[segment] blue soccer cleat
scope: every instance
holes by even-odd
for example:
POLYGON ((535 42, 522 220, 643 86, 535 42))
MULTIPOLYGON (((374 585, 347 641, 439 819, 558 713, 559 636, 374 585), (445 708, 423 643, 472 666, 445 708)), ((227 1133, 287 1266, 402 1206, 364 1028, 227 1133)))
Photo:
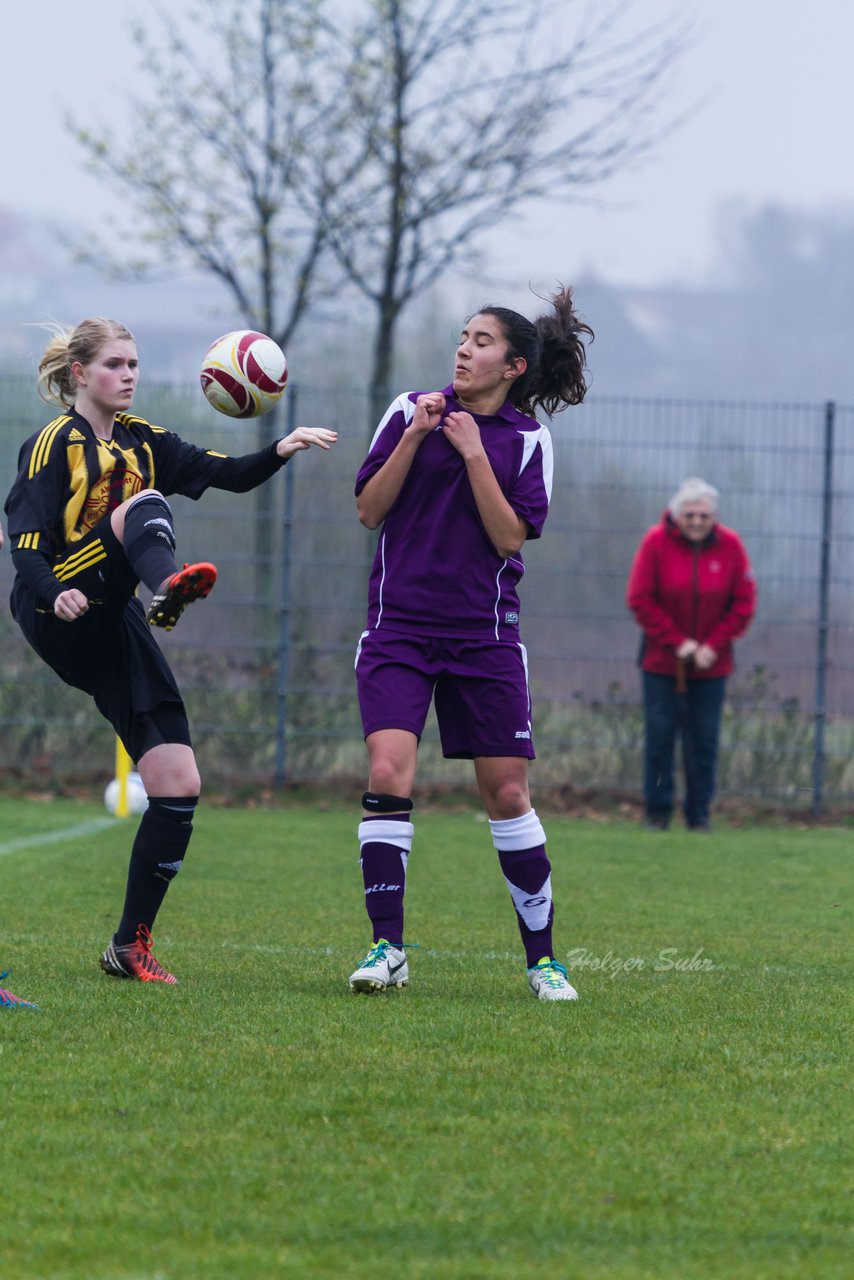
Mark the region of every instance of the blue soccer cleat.
MULTIPOLYGON (((16 1007, 37 1009, 39 1007, 31 1002, 17 996, 6 988, 0 987, 0 1008, 18 1008, 16 1007)), ((8 976, 8 971, 0 972, 0 981, 8 976)))

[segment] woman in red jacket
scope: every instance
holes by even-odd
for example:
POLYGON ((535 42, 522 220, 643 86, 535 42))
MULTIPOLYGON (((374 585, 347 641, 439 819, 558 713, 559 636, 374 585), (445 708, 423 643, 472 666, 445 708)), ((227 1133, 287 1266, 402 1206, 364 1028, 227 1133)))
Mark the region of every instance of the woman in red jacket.
POLYGON ((685 781, 684 818, 689 829, 708 830, 710 805, 714 794, 717 755, 726 678, 733 669, 732 642, 746 631, 756 609, 756 588, 748 557, 739 535, 717 522, 719 491, 699 478, 687 478, 674 496, 660 523, 646 531, 634 559, 628 583, 627 603, 644 632, 641 654, 645 723, 644 795, 647 826, 666 830, 674 807, 673 759, 677 730, 681 729, 685 781))

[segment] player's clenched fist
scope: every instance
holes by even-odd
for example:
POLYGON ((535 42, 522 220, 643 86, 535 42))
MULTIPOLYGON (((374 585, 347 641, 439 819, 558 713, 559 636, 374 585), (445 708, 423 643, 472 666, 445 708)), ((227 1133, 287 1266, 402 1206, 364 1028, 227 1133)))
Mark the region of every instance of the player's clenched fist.
POLYGON ((446 406, 445 396, 440 392, 423 394, 417 398, 416 405, 411 424, 414 431, 427 433, 438 427, 446 406))
POLYGON ((89 610, 89 602, 86 596, 80 591, 76 589, 70 589, 61 593, 54 602, 54 612, 56 617, 64 621, 75 621, 89 610))

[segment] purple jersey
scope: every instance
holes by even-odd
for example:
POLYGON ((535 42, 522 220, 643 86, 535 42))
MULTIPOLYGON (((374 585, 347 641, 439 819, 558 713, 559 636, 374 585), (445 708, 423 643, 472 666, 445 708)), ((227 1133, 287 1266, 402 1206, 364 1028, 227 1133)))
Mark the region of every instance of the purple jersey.
MULTIPOLYGON (((447 637, 518 640, 519 631, 519 601, 517 589, 525 568, 520 553, 504 559, 496 552, 481 522, 462 456, 445 437, 441 424, 422 441, 400 492, 383 523, 372 570, 369 591, 368 628, 447 637)), ((514 512, 528 524, 530 538, 540 537, 545 522, 551 493, 553 462, 551 438, 547 428, 506 401, 494 416, 472 414, 479 427, 484 448, 499 485, 514 512)), ((356 494, 390 457, 413 415, 419 392, 401 394, 390 406, 378 428, 356 481, 356 494)), ((465 411, 450 387, 444 389, 448 412, 465 411)))

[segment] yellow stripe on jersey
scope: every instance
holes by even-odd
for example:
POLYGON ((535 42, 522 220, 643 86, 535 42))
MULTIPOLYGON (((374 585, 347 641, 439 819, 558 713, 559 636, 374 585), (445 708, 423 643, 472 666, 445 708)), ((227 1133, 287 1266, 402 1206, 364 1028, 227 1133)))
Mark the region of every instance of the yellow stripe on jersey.
POLYGON ((142 441, 142 447, 148 461, 150 478, 149 485, 152 489, 156 487, 156 473, 154 455, 151 447, 147 441, 142 441))
POLYGON ((100 540, 95 540, 84 549, 60 563, 54 566, 54 573, 59 581, 66 581, 81 572, 106 558, 107 554, 100 540))
POLYGON ((70 421, 70 415, 65 415, 56 419, 45 427, 39 434, 31 456, 28 474, 28 478, 32 479, 47 463, 51 448, 56 437, 64 425, 70 421))
POLYGON ((56 572, 60 569, 64 570, 72 567, 76 567, 78 562, 86 559, 93 548, 100 552, 103 548, 103 543, 100 539, 96 539, 86 547, 74 552, 66 557, 65 560, 60 561, 54 567, 56 572))
POLYGON ((166 433, 168 429, 149 423, 147 420, 140 416, 127 413, 118 413, 116 416, 117 421, 125 425, 136 423, 149 427, 152 431, 160 433, 166 433))
MULTIPOLYGON (((118 413, 115 420, 124 426, 128 426, 136 423, 146 427, 155 434, 173 434, 165 428, 151 424, 145 419, 139 416, 127 413, 118 413)), ((138 447, 143 449, 148 460, 150 475, 147 487, 156 488, 155 468, 153 452, 148 440, 140 439, 138 447)), ((122 451, 127 457, 127 451, 122 451)))
POLYGON ((37 550, 40 537, 40 531, 29 532, 19 535, 16 547, 16 550, 28 549, 37 550))
POLYGON ((85 446, 80 444, 69 444, 66 453, 69 486, 71 493, 63 512, 64 533, 66 544, 78 540, 101 515, 106 514, 106 508, 98 513, 92 512, 86 529, 78 529, 82 513, 89 500, 91 480, 87 466, 85 446))

